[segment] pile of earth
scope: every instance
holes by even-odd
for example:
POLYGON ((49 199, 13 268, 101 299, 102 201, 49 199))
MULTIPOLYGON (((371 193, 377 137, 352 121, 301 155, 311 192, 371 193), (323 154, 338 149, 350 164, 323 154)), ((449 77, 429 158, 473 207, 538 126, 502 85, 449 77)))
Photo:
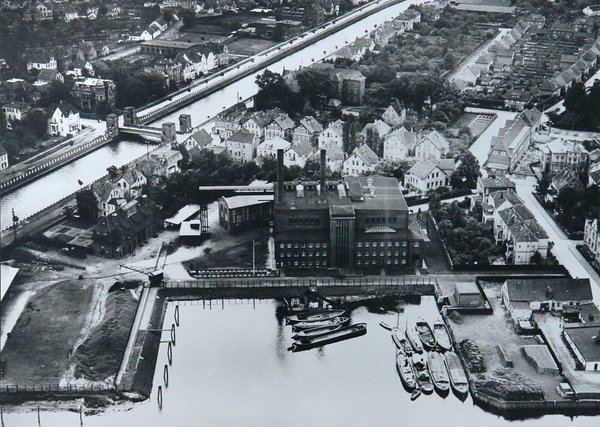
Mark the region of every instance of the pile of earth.
POLYGON ((536 384, 528 378, 509 368, 500 368, 493 371, 493 377, 485 380, 475 381, 475 387, 477 391, 496 398, 508 401, 537 401, 545 399, 545 395, 542 389, 536 384))
POLYGON ((462 355, 467 364, 467 369, 472 373, 482 373, 486 371, 485 361, 476 343, 468 339, 462 340, 459 345, 459 348, 462 355))
POLYGON ((105 315, 83 344, 78 347, 74 355, 77 362, 75 373, 75 378, 83 378, 93 381, 102 381, 117 373, 127 342, 132 325, 134 320, 138 302, 129 290, 118 290, 108 294, 105 304, 105 315))

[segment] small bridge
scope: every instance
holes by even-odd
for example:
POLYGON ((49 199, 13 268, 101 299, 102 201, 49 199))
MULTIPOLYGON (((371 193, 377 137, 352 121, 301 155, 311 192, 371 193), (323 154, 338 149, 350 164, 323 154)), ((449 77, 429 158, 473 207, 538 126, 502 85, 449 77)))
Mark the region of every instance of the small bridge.
POLYGON ((119 126, 119 133, 140 136, 144 138, 152 139, 157 140, 161 140, 163 136, 163 130, 160 128, 142 125, 137 125, 133 126, 119 126))

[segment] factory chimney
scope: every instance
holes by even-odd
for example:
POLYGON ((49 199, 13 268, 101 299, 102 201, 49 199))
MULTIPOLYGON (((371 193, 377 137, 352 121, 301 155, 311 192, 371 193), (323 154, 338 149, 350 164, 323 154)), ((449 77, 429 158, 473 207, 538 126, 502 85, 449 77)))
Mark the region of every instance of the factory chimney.
POLYGON ((320 185, 321 193, 324 197, 325 194, 326 186, 326 174, 327 170, 326 161, 326 151, 325 149, 321 149, 320 154, 320 185))
POLYGON ((284 149, 277 149, 277 177, 276 200, 276 204, 283 204, 283 198, 284 176, 284 149))

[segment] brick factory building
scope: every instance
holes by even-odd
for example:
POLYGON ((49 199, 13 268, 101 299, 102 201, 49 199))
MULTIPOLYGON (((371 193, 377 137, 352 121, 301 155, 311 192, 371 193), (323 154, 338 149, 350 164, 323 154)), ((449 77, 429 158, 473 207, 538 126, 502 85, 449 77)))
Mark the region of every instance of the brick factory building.
POLYGON ((278 151, 278 180, 275 191, 274 218, 275 251, 277 267, 285 269, 337 268, 346 269, 399 268, 420 266, 424 239, 415 219, 409 216, 409 210, 395 178, 377 176, 369 177, 346 177, 341 180, 327 181, 325 175, 325 151, 321 150, 321 181, 283 182, 283 152, 278 151))

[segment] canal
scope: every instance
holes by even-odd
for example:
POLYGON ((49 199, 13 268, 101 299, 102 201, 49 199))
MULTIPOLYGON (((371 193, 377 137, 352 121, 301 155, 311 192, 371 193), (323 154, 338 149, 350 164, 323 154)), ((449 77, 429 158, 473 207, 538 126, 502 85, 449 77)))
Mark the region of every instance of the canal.
MULTIPOLYGON (((161 344, 151 399, 141 403, 114 408, 98 414, 83 416, 83 426, 268 426, 408 426, 468 426, 503 427, 511 425, 529 427, 598 426, 598 417, 567 417, 560 415, 513 421, 488 413, 474 404, 469 396, 464 403, 451 393, 444 398, 437 394, 421 395, 414 403, 403 387, 395 368, 395 347, 388 332, 379 326, 379 321, 402 325, 421 316, 433 321, 437 315, 433 297, 423 297, 421 304, 400 303, 402 314, 391 312, 375 314, 360 306, 351 313, 353 323, 367 323, 368 331, 366 335, 297 354, 287 351, 291 343, 292 328, 276 317, 276 301, 231 300, 207 302, 180 302, 180 319, 167 388, 163 379, 164 366, 168 363, 165 344, 161 344), (159 408, 157 401, 157 386, 163 389, 163 407, 159 408)), ((4 423, 5 427, 37 425, 37 412, 34 405, 28 409, 4 407, 4 423)), ((41 426, 80 425, 75 403, 74 410, 40 411, 41 426)), ((167 309, 164 327, 170 327, 174 317, 174 305, 167 309)))
MULTIPOLYGON (((88 184, 106 173, 106 168, 112 165, 120 166, 144 154, 147 150, 144 145, 128 140, 94 151, 85 157, 39 179, 1 198, 1 229, 11 224, 11 212, 13 208, 17 216, 22 220, 79 189, 78 180, 88 184)), ((398 15, 413 3, 420 3, 420 0, 411 0, 388 8, 367 18, 269 66, 272 71, 282 73, 284 69, 296 69, 301 66, 307 66, 360 37, 370 31, 377 25, 398 15)), ((252 96, 256 93, 255 74, 233 83, 227 87, 192 104, 154 123, 153 126, 158 126, 164 122, 178 122, 180 114, 191 114, 193 126, 197 126, 238 101, 252 96)))

